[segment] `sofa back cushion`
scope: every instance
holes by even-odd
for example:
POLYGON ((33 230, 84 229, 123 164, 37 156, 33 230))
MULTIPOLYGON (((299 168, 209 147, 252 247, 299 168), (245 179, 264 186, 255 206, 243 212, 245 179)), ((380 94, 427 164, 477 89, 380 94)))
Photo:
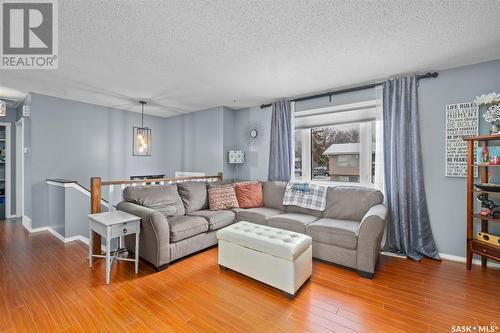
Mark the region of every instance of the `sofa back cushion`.
POLYGON ((185 209, 180 196, 178 195, 177 185, 157 185, 135 186, 131 186, 124 189, 123 194, 124 200, 130 202, 146 207, 159 211, 166 217, 172 216, 185 215, 185 209))
POLYGON ((378 190, 370 188, 353 186, 336 186, 332 187, 329 187, 327 193, 327 199, 325 211, 323 213, 323 217, 345 220, 356 221, 361 221, 364 216, 372 206, 383 203, 384 198, 382 192, 378 190))
POLYGON ((289 213, 294 213, 305 214, 314 216, 318 217, 322 217, 323 216, 323 212, 319 210, 315 210, 301 207, 292 205, 288 205, 287 207, 286 205, 286 212, 289 213))
POLYGON ((262 184, 259 182, 246 182, 244 183, 236 183, 234 186, 235 191, 238 202, 240 208, 255 208, 263 206, 263 201, 262 184))
POLYGON ((286 209, 283 205, 283 199, 287 183, 278 181, 263 182, 263 198, 264 206, 270 208, 276 209, 284 211, 286 209))
POLYGON ((185 208, 187 215, 195 211, 207 209, 208 207, 208 199, 207 182, 186 181, 188 182, 183 182, 177 183, 178 192, 181 198, 185 208))
POLYGON ((208 182, 207 185, 208 189, 220 187, 230 186, 231 185, 238 180, 234 179, 225 179, 221 181, 208 182))

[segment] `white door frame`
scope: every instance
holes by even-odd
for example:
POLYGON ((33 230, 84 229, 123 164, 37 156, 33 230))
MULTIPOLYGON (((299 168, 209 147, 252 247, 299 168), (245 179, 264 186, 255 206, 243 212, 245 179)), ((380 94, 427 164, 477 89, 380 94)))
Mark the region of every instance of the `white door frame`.
POLYGON ((5 152, 6 156, 5 163, 5 218, 12 218, 11 213, 11 123, 0 122, 0 126, 5 126, 6 128, 5 133, 6 131, 5 142, 5 152))
POLYGON ((20 118, 16 123, 16 187, 16 217, 21 219, 24 215, 24 152, 24 118, 20 118))

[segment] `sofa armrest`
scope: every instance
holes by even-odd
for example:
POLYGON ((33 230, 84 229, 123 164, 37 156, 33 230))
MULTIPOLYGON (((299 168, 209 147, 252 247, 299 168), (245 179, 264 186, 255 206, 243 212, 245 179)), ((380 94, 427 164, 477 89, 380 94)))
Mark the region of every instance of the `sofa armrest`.
MULTIPOLYGON (((123 201, 117 204, 116 208, 141 218, 141 228, 139 250, 140 256, 145 259, 158 268, 170 262, 170 246, 169 248, 170 230, 166 217, 158 211, 132 203, 123 201)), ((134 243, 130 243, 132 250, 134 247, 134 243)), ((126 238, 127 248, 130 248, 127 240, 126 238)))
POLYGON ((370 208, 361 221, 358 231, 357 260, 357 267, 358 271, 365 272, 370 274, 374 273, 376 264, 379 254, 381 243, 386 221, 387 213, 387 209, 383 203, 370 208))

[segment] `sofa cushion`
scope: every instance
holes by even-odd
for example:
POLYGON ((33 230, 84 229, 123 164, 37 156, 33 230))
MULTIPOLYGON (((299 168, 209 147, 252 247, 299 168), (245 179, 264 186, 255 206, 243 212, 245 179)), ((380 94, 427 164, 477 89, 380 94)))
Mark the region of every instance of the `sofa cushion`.
POLYGON ((267 207, 276 209, 284 211, 286 209, 283 205, 283 199, 287 183, 278 181, 271 181, 263 183, 263 194, 264 206, 267 207))
POLYGON ((208 231, 209 226, 208 221, 204 218, 200 216, 188 216, 185 215, 181 216, 174 216, 167 219, 170 229, 170 242, 176 242, 208 231))
POLYGON ((309 209, 297 206, 289 205, 287 206, 286 207, 286 212, 289 213, 294 213, 310 215, 318 217, 322 217, 323 213, 322 211, 309 209))
POLYGON ((238 183, 234 184, 234 187, 239 207, 242 208, 255 208, 263 206, 263 200, 262 187, 261 183, 257 182, 251 183, 238 183))
POLYGON ((315 221, 318 220, 318 217, 311 215, 295 213, 285 213, 268 218, 268 224, 269 226, 300 233, 305 234, 306 230, 306 226, 315 221))
POLYGON ((189 214, 195 211, 199 210, 208 209, 208 195, 207 186, 206 182, 187 181, 189 182, 183 182, 177 183, 178 192, 182 200, 187 214, 189 214))
POLYGON ((322 218, 310 224, 306 228, 306 234, 312 237, 313 241, 325 244, 330 244, 349 249, 356 249, 357 245, 357 236, 360 223, 356 221, 342 220, 327 218, 322 218))
POLYGON ((209 188, 208 191, 208 197, 210 210, 226 210, 239 207, 235 191, 233 186, 229 186, 225 187, 209 188))
POLYGON ((209 225, 209 229, 210 231, 219 229, 231 224, 235 221, 235 213, 230 210, 210 211, 212 210, 200 210, 194 212, 189 215, 194 216, 200 216, 204 218, 208 221, 209 225))
POLYGON ((134 186, 126 187, 123 192, 124 200, 130 202, 149 208, 153 209, 158 211, 167 217, 173 216, 184 215, 185 213, 185 209, 177 189, 177 185, 156 185, 134 186))
POLYGON ((336 186, 328 188, 326 207, 322 217, 344 220, 361 221, 364 216, 372 206, 382 203, 384 198, 382 192, 378 190, 370 188, 353 186, 336 186))
POLYGON ((236 212, 238 221, 245 221, 265 225, 267 225, 267 219, 273 216, 278 215, 284 213, 284 211, 266 207, 261 207, 257 208, 243 209, 236 212))

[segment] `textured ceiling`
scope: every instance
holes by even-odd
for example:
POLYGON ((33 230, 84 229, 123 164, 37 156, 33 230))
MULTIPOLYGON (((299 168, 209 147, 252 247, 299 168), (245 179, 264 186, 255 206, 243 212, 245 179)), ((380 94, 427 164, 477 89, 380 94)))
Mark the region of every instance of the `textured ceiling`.
POLYGON ((406 1, 225 1, 83 1, 59 0, 59 70, 0 71, 0 85, 26 91, 31 91, 125 109, 140 110, 133 102, 143 98, 151 101, 146 112, 166 116, 222 105, 238 108, 257 104, 285 96, 295 96, 387 77, 394 74, 448 68, 500 58, 500 1, 406 1))

